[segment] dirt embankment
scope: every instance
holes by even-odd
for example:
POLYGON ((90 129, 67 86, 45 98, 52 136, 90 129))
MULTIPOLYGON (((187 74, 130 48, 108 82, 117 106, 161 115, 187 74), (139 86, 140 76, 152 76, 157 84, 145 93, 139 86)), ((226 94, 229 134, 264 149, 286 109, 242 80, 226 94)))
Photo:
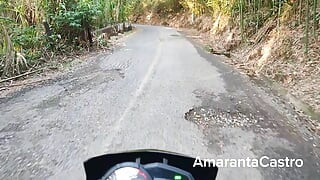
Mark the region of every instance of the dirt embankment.
POLYGON ((320 38, 319 34, 316 38, 311 37, 308 56, 304 52, 304 32, 303 27, 293 27, 292 22, 278 26, 277 21, 273 20, 266 21, 263 27, 249 37, 244 41, 241 40, 241 34, 238 26, 232 26, 228 23, 228 19, 220 16, 214 20, 210 17, 204 15, 200 17, 196 18, 192 21, 191 15, 187 13, 180 13, 168 15, 164 18, 157 14, 149 13, 138 18, 138 23, 169 26, 183 29, 188 34, 208 47, 215 54, 230 55, 230 58, 225 58, 227 63, 231 64, 237 68, 242 72, 252 77, 263 79, 279 93, 285 96, 293 104, 316 120, 320 120, 320 38))

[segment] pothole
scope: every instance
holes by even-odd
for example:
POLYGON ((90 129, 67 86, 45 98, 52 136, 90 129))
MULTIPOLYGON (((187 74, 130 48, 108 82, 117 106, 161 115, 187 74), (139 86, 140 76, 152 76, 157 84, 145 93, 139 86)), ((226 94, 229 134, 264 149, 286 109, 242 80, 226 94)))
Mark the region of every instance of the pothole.
POLYGON ((185 119, 194 123, 203 128, 208 128, 212 126, 216 126, 224 128, 227 127, 233 127, 248 128, 258 123, 258 121, 263 120, 261 117, 258 117, 251 113, 246 113, 246 114, 236 110, 234 111, 227 111, 219 109, 215 109, 204 107, 196 107, 189 110, 189 111, 185 113, 185 119))

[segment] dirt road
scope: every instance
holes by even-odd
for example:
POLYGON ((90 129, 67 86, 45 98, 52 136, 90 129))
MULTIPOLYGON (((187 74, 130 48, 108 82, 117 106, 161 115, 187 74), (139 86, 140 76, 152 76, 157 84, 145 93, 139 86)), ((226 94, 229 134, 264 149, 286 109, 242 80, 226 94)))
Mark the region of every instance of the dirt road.
POLYGON ((255 86, 247 79, 231 68, 219 62, 218 57, 210 55, 194 44, 174 29, 164 27, 146 26, 137 26, 137 32, 126 39, 124 45, 110 54, 101 53, 86 65, 50 83, 30 89, 23 90, 12 97, 0 100, 0 179, 84 179, 84 171, 81 163, 88 158, 110 152, 125 150, 149 148, 173 151, 190 155, 211 158, 258 158, 264 155, 274 158, 302 158, 305 165, 301 168, 223 168, 219 170, 218 179, 320 179, 319 141, 306 130, 299 118, 285 105, 255 86))

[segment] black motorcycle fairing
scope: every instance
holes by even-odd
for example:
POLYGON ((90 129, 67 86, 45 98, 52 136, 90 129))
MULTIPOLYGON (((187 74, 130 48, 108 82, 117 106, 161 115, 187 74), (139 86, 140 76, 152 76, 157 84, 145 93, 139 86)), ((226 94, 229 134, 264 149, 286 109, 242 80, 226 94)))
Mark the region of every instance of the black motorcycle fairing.
POLYGON ((122 153, 108 154, 92 158, 86 161, 84 164, 86 175, 88 180, 99 179, 104 176, 107 171, 114 166, 121 163, 126 162, 136 162, 136 159, 139 158, 141 164, 146 164, 159 162, 162 163, 164 158, 168 161, 168 165, 176 167, 188 172, 192 174, 193 177, 197 180, 210 180, 215 179, 218 171, 218 167, 193 167, 195 160, 194 158, 170 152, 155 150, 139 150, 137 151, 124 152, 122 153))

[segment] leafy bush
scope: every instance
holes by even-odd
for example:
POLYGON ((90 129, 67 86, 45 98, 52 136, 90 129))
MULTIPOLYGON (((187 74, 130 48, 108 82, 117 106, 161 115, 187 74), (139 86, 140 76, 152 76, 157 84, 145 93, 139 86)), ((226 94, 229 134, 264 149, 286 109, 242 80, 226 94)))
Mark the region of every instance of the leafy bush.
POLYGON ((0 76, 11 76, 21 73, 35 63, 40 63, 39 59, 44 59, 47 54, 58 53, 70 52, 74 49, 80 49, 93 43, 93 38, 90 32, 96 27, 102 27, 115 22, 126 20, 129 13, 131 12, 127 5, 136 0, 45 0, 18 0, 14 1, 0 0, 0 76))
POLYGON ((42 47, 45 42, 44 39, 43 34, 38 33, 41 32, 38 27, 33 26, 29 26, 31 27, 21 28, 17 27, 13 29, 11 40, 15 48, 15 52, 19 52, 27 59, 37 59, 41 57, 42 53, 42 47))
POLYGON ((88 40, 88 35, 86 31, 91 27, 97 15, 101 13, 97 6, 98 4, 91 1, 86 0, 82 0, 77 3, 69 7, 62 3, 58 6, 58 12, 55 14, 50 14, 50 18, 52 23, 52 27, 55 34, 58 34, 62 37, 60 38, 69 40, 69 43, 75 43, 79 40, 88 40))

